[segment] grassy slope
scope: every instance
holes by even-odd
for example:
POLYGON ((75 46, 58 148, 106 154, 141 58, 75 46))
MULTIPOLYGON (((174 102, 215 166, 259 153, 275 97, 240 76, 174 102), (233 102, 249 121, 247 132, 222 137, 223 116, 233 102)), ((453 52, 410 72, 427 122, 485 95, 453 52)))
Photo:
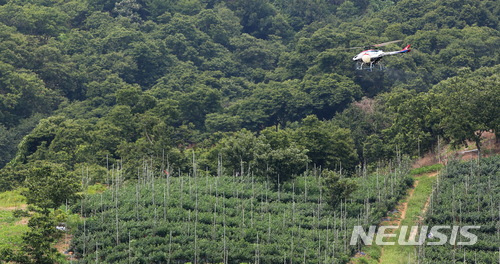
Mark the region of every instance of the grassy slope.
POLYGON ((4 210, 8 208, 23 207, 26 205, 26 199, 25 197, 21 195, 22 189, 17 189, 17 190, 0 193, 0 210, 4 210))
POLYGON ((25 220, 24 222, 22 218, 14 217, 13 214, 13 210, 17 208, 24 208, 26 205, 25 198, 20 194, 21 190, 14 190, 16 191, 11 191, 0 193, 0 249, 5 248, 15 248, 21 244, 22 236, 26 231, 27 233, 28 227, 25 220))
MULTIPOLYGON (((442 167, 433 165, 415 169, 410 172, 416 183, 416 187, 410 195, 400 202, 400 204, 407 202, 404 218, 400 220, 401 225, 413 226, 419 221, 429 197, 432 191, 432 187, 436 179, 436 171, 442 167)), ((414 251, 415 247, 411 246, 401 246, 396 243, 396 245, 382 247, 376 245, 366 246, 361 250, 367 254, 364 258, 358 255, 351 261, 354 263, 386 263, 391 264, 408 263, 408 256, 413 259, 414 251)), ((382 223, 382 225, 395 225, 394 221, 382 223)), ((387 240, 383 240, 389 242, 396 241, 396 239, 389 239, 387 240)), ((398 229, 395 231, 398 238, 400 230, 398 229)))
MULTIPOLYGON (((431 174, 426 174, 421 176, 414 176, 415 180, 418 181, 418 185, 416 186, 412 196, 409 198, 405 218, 401 220, 401 225, 412 226, 417 225, 423 212, 424 208, 431 193, 433 184, 437 178, 431 174)), ((415 247, 413 246, 402 246, 397 243, 392 246, 384 246, 383 253, 379 263, 397 264, 400 263, 408 263, 408 257, 413 260, 415 247)), ((399 228, 396 232, 399 238, 399 228)))
POLYGON ((12 211, 0 210, 0 249, 7 248, 12 248, 12 249, 17 247, 21 244, 22 240, 22 235, 28 230, 28 226, 25 223, 21 218, 17 218, 12 215, 12 211))

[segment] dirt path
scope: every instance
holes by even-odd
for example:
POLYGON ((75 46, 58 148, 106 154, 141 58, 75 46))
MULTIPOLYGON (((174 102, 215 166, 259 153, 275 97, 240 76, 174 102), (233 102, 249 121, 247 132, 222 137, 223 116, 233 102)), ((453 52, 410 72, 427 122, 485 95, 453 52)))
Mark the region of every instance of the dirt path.
POLYGON ((435 171, 437 172, 431 172, 426 174, 428 178, 429 177, 437 177, 435 176, 439 175, 439 171, 435 171))
MULTIPOLYGON (((399 217, 387 223, 381 223, 384 225, 390 224, 400 226, 404 225, 410 227, 418 224, 423 221, 423 215, 427 210, 430 200, 430 195, 432 191, 432 187, 439 172, 432 172, 414 176, 415 182, 413 187, 409 192, 404 202, 400 203, 397 207, 400 213, 399 217)), ((381 247, 381 256, 379 259, 378 263, 387 263, 391 264, 406 263, 413 253, 413 247, 400 245, 396 241, 390 240, 397 243, 394 245, 381 247)), ((417 236, 418 229, 413 229, 409 235, 409 239, 412 240, 417 236)), ((393 231, 398 234, 401 230, 397 229, 393 231)))
MULTIPOLYGON (((418 180, 415 180, 413 187, 409 190, 408 195, 404 202, 401 203, 396 206, 396 208, 400 214, 396 219, 391 219, 391 221, 384 221, 379 225, 395 225, 399 227, 400 226, 402 221, 406 216, 406 212, 408 208, 408 203, 411 198, 412 197, 419 182, 418 180)), ((381 250, 381 256, 379 259, 378 263, 382 263, 383 259, 382 257, 384 254, 384 247, 382 247, 381 250)))
POLYGON ((406 198, 404 202, 398 204, 395 208, 397 212, 392 215, 394 216, 390 216, 386 217, 390 220, 381 221, 380 225, 389 225, 400 226, 401 222, 406 216, 406 212, 408 208, 408 202, 411 198, 413 195, 415 191, 415 189, 418 185, 418 181, 417 179, 414 183, 413 187, 409 190, 406 198))
MULTIPOLYGON (((430 195, 427 199, 425 204, 422 210, 420 215, 418 217, 417 223, 420 224, 422 223, 424 219, 423 216, 427 211, 428 207, 430 203, 430 197, 431 199, 430 195)), ((433 172, 425 174, 428 177, 435 177, 440 173, 438 172, 433 172)), ((417 231, 415 228, 410 234, 410 238, 414 239, 417 234, 417 231)), ((405 209, 405 215, 406 213, 407 206, 405 209)), ((416 183, 418 183, 418 180, 416 180, 416 183)), ((403 219, 406 217, 402 217, 403 219)), ((409 198, 410 200, 410 197, 409 198)))
POLYGON ((55 245, 54 247, 56 248, 58 252, 62 254, 67 255, 67 250, 69 249, 72 237, 74 237, 70 234, 65 234, 55 245))
MULTIPOLYGON (((400 226, 402 220, 406 218, 406 214, 408 207, 408 203, 411 198, 412 198, 415 191, 419 183, 419 179, 416 179, 412 188, 409 190, 408 195, 405 200, 405 201, 401 203, 396 206, 397 211, 400 213, 399 217, 395 218, 396 219, 391 219, 391 221, 383 221, 382 223, 383 225, 388 224, 400 226)), ((433 172, 424 174, 427 177, 433 177, 437 176, 440 172, 433 172)), ((430 202, 430 197, 429 197, 426 203, 422 212, 423 213, 425 213, 430 202)), ((423 176, 421 174, 420 176, 416 176, 416 178, 423 176)))
POLYGON ((417 179, 414 183, 414 184, 413 188, 409 191, 408 196, 406 200, 402 205, 401 208, 402 206, 401 214, 397 222, 397 226, 400 226, 402 220, 405 219, 406 215, 406 212, 408 208, 408 201, 410 200, 414 193, 416 188, 418 185, 419 181, 417 179))

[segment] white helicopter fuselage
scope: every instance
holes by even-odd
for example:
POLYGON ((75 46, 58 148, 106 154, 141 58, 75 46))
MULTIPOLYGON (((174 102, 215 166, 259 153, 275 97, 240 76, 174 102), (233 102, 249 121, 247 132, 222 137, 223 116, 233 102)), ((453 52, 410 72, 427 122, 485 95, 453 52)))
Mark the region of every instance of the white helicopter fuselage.
POLYGON ((407 45, 406 47, 401 50, 397 51, 385 52, 381 50, 369 49, 362 52, 353 57, 353 61, 354 61, 358 62, 357 69, 363 69, 363 65, 368 65, 370 70, 373 66, 373 65, 378 63, 383 57, 402 53, 410 52, 410 45, 407 45))
POLYGON ((381 50, 377 50, 371 49, 361 52, 355 56, 353 58, 354 61, 358 61, 363 62, 368 64, 369 63, 380 60, 382 57, 392 55, 409 52, 410 50, 410 44, 403 49, 398 51, 386 52, 385 52, 381 50))

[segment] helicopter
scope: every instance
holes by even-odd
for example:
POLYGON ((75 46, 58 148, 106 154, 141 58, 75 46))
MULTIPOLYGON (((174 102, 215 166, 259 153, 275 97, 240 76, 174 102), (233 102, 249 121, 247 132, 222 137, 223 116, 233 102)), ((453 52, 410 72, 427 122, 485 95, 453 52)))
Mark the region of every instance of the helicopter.
POLYGON ((385 52, 381 50, 373 49, 374 48, 388 45, 394 43, 400 42, 403 40, 396 40, 373 45, 365 47, 353 47, 348 49, 356 49, 365 48, 365 50, 353 57, 353 61, 356 61, 356 70, 362 70, 366 69, 371 71, 377 63, 381 69, 383 69, 382 65, 379 63, 382 58, 386 56, 409 52, 411 51, 410 46, 412 45, 408 45, 401 50, 397 51, 385 52))

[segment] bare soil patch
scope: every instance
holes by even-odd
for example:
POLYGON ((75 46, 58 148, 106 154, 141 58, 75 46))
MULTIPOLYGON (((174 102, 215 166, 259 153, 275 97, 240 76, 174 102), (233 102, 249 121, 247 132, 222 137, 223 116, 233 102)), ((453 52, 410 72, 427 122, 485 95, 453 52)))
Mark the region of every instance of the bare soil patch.
POLYGON ((18 206, 4 207, 0 207, 0 210, 7 211, 21 210, 25 210, 27 208, 27 204, 23 204, 18 206))
POLYGON ((27 217, 23 217, 23 218, 15 223, 15 225, 27 225, 29 221, 29 218, 27 217))
POLYGON ((69 234, 65 234, 54 246, 56 248, 58 252, 62 254, 67 255, 67 250, 69 249, 72 237, 73 236, 69 234))

